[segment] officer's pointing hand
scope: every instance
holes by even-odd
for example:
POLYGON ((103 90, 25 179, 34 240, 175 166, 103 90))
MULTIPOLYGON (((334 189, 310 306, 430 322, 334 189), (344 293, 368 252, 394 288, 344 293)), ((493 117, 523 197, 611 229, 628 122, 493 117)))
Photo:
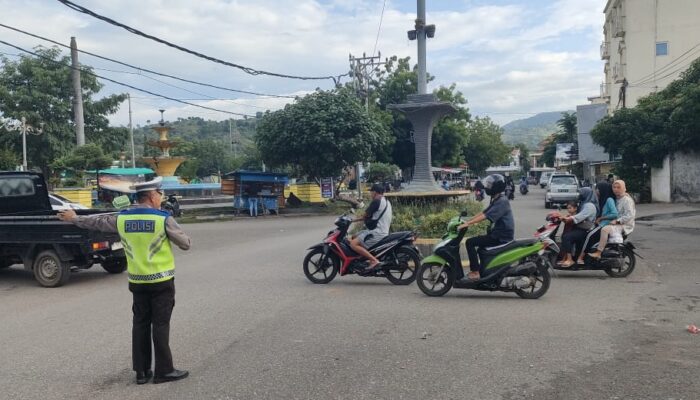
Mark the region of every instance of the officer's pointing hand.
POLYGON ((68 209, 66 210, 62 210, 57 213, 58 218, 63 221, 72 221, 77 216, 76 212, 72 209, 68 209))

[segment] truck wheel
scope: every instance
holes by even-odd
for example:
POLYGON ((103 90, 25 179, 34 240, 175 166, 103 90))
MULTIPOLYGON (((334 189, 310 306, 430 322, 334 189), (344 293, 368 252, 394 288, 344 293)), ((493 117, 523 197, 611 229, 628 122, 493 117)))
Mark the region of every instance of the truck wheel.
POLYGON ((36 280, 44 287, 59 287, 66 283, 70 277, 70 265, 61 261, 57 254, 54 250, 44 250, 38 254, 33 263, 33 272, 36 280))
POLYGON ((126 259, 113 259, 115 260, 106 261, 101 264, 104 270, 111 274, 118 274, 123 272, 127 269, 127 264, 126 259))

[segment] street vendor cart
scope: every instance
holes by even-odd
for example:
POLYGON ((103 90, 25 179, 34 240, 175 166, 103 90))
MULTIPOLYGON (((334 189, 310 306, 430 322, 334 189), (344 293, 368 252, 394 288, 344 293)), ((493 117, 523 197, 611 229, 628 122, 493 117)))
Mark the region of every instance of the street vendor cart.
POLYGON ((234 197, 233 204, 237 213, 241 210, 248 210, 253 199, 257 199, 258 207, 260 214, 273 213, 277 214, 280 208, 284 207, 285 203, 284 194, 284 189, 288 182, 288 178, 286 174, 242 170, 226 174, 222 182, 222 194, 232 194, 234 197))

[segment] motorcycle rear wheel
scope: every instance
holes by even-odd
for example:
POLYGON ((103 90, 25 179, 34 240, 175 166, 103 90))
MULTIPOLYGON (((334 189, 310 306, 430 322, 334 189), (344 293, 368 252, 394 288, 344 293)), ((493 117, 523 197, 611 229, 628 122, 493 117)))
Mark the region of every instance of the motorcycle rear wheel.
POLYGON ((386 277, 393 285, 408 285, 416 279, 416 271, 420 265, 420 257, 414 250, 407 246, 403 246, 396 250, 393 256, 390 255, 385 262, 390 264, 386 271, 386 277))
POLYGON ((535 283, 529 288, 515 290, 516 294, 521 298, 526 299, 537 299, 544 295, 547 292, 551 282, 551 276, 548 269, 540 268, 534 274, 529 276, 530 279, 534 279, 535 283))
POLYGON ((634 253, 630 249, 623 247, 622 251, 623 255, 622 260, 622 265, 617 268, 608 267, 605 271, 610 277, 621 278, 629 276, 633 271, 635 267, 636 263, 636 258, 634 253))
POLYGON ((303 264, 303 270, 306 277, 314 284, 326 284, 332 281, 335 277, 338 271, 338 266, 335 257, 329 254, 324 256, 324 251, 320 248, 316 248, 309 252, 304 259, 303 264))
POLYGON ((452 287, 454 280, 448 266, 437 263, 432 263, 428 262, 421 265, 417 272, 416 282, 421 291, 425 294, 432 297, 442 296, 448 292, 452 287))

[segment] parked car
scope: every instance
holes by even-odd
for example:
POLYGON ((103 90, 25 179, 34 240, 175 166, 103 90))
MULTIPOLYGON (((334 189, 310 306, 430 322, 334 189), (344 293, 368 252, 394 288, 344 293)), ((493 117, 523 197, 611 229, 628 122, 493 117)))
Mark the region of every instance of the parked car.
POLYGON ((78 203, 73 202, 70 200, 64 197, 54 193, 49 193, 48 195, 51 206, 53 210, 80 209, 88 209, 88 207, 78 203))
POLYGON ((562 204, 572 200, 574 201, 578 200, 579 184, 577 177, 572 174, 553 174, 550 178, 547 184, 547 190, 545 194, 545 208, 549 208, 554 204, 562 204))

